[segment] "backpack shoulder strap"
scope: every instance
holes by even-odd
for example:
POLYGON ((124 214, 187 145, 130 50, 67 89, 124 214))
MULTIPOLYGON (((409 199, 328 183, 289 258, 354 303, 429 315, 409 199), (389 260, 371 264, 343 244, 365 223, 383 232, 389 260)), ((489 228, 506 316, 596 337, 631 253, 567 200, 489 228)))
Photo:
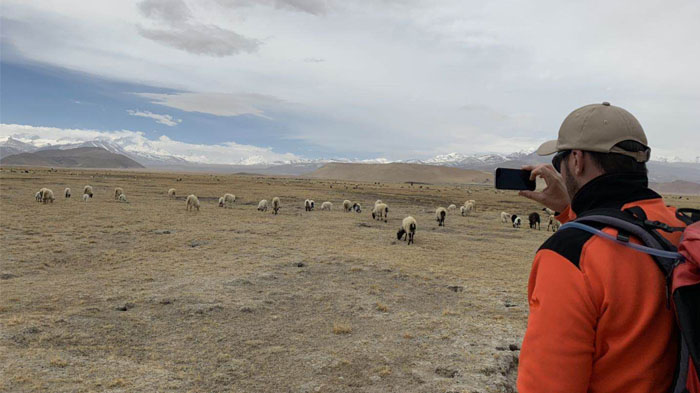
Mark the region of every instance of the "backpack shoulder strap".
POLYGON ((690 225, 696 222, 700 221, 700 209, 686 208, 680 208, 676 210, 676 217, 687 225, 690 225))
POLYGON ((599 209, 594 209, 580 216, 575 220, 562 226, 561 228, 570 227, 587 230, 580 225, 589 226, 591 233, 645 253, 653 257, 657 265, 662 271, 665 277, 668 277, 677 263, 680 256, 674 246, 654 229, 645 225, 646 215, 642 209, 637 210, 599 209), (618 236, 614 237, 594 227, 611 227, 618 230, 618 236), (643 245, 636 244, 629 241, 631 236, 640 240, 643 245))

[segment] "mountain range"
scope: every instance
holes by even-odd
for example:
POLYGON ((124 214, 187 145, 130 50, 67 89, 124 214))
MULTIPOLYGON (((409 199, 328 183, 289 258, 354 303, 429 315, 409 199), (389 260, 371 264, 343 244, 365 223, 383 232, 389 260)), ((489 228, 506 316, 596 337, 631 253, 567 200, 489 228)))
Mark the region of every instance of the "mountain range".
POLYGON ((0 164, 7 165, 35 166, 54 167, 87 168, 113 168, 117 169, 140 168, 145 168, 145 167, 127 156, 110 152, 100 147, 77 147, 79 148, 61 149, 50 149, 31 152, 25 152, 11 155, 0 158, 0 164))
MULTIPOLYGON (((111 153, 125 156, 146 168, 158 170, 182 171, 221 172, 229 173, 236 172, 282 175, 300 175, 310 173, 330 163, 357 163, 374 164, 399 163, 433 165, 492 172, 498 167, 518 168, 523 165, 529 165, 550 162, 551 157, 540 157, 531 150, 522 151, 509 154, 473 154, 449 153, 422 160, 416 159, 391 161, 382 158, 370 160, 336 159, 307 159, 287 161, 260 162, 244 165, 209 164, 189 161, 172 155, 141 151, 127 150, 116 142, 105 140, 95 140, 78 143, 50 145, 33 144, 10 137, 0 144, 0 158, 23 153, 30 153, 48 150, 63 150, 81 148, 101 148, 111 153)), ((650 182, 670 182, 676 180, 700 182, 700 163, 684 162, 664 159, 657 161, 648 162, 650 182)))

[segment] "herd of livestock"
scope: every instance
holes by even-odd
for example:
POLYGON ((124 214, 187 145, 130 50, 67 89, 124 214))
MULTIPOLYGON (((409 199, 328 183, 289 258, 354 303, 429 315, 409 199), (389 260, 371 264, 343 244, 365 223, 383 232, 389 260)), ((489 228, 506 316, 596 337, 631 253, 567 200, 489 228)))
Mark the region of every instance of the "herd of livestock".
MULTIPOLYGON (((409 245, 413 243, 417 225, 415 218, 408 216, 402 220, 402 224, 397 234, 398 240, 405 240, 409 245)), ((387 222, 389 210, 388 205, 381 200, 377 200, 371 212, 372 219, 387 222)), ((271 210, 274 215, 278 214, 281 204, 279 197, 273 197, 270 203, 265 198, 258 203, 257 210, 263 212, 271 210)), ((435 218, 439 226, 444 226, 446 215, 456 213, 457 205, 451 204, 447 208, 438 207, 435 212, 435 218)), ((35 195, 36 202, 53 203, 55 199, 53 191, 47 188, 41 188, 35 195)), ((509 223, 515 228, 520 228, 523 222, 521 217, 501 211, 501 223, 509 223)), ((555 217, 556 213, 549 208, 541 209, 547 213, 548 230, 557 231, 560 224, 555 217)), ((200 203, 197 195, 191 194, 186 197, 186 211, 200 210, 200 203)), ((218 201, 218 206, 224 208, 231 208, 236 200, 236 196, 227 192, 218 201)), ((467 216, 472 212, 476 212, 476 200, 468 200, 459 208, 461 216, 467 216)), ((344 200, 342 205, 345 212, 352 212, 361 213, 362 209, 360 203, 344 200)), ((541 219, 540 214, 536 212, 531 212, 528 217, 530 229, 540 229, 541 219)), ((94 194, 92 186, 87 185, 83 187, 82 201, 86 202, 93 198, 94 194)), ((120 202, 128 202, 126 195, 120 186, 114 189, 114 199, 120 202)), ((307 198, 304 202, 305 211, 313 211, 316 206, 315 201, 307 198)), ((321 204, 321 210, 331 211, 333 206, 332 202, 326 201, 321 204)), ((173 187, 167 191, 168 198, 176 200, 176 191, 173 187)), ((64 188, 64 198, 71 198, 71 188, 64 188)))

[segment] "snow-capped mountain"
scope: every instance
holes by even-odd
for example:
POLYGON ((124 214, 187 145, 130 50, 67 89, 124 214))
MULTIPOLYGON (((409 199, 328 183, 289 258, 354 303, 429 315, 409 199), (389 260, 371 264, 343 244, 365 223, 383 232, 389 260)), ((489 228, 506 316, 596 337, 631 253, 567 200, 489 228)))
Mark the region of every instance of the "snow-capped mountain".
POLYGON ((128 147, 126 148, 114 141, 97 139, 91 141, 72 143, 35 145, 31 143, 26 143, 10 137, 4 142, 0 142, 0 156, 6 156, 19 153, 49 150, 64 150, 85 147, 95 147, 104 149, 111 153, 120 154, 128 157, 147 167, 174 165, 175 164, 181 165, 190 163, 189 161, 170 155, 137 150, 128 147), (4 154, 7 148, 9 154, 4 154))
POLYGON ((26 152, 32 152, 36 150, 36 148, 34 145, 20 141, 9 136, 5 141, 0 142, 0 158, 11 155, 18 154, 26 152))
MULTIPOLYGON (((335 158, 277 160, 271 161, 258 153, 228 164, 209 164, 188 156, 187 159, 173 155, 154 146, 148 141, 139 142, 101 139, 74 143, 48 143, 44 140, 22 140, 10 137, 0 142, 0 158, 21 153, 57 149, 62 150, 83 147, 96 147, 131 158, 145 167, 175 170, 188 170, 226 172, 252 172, 270 174, 298 175, 311 172, 328 163, 362 163, 385 164, 395 162, 447 166, 465 169, 492 171, 499 167, 518 168, 523 165, 530 165, 550 162, 551 157, 540 157, 534 153, 534 149, 521 151, 509 154, 484 153, 478 154, 466 154, 455 152, 438 155, 425 159, 391 160, 384 158, 367 159, 335 158)), ((677 158, 673 159, 661 157, 648 163, 650 181, 659 182, 663 181, 682 180, 700 182, 700 163, 680 162, 677 158)))

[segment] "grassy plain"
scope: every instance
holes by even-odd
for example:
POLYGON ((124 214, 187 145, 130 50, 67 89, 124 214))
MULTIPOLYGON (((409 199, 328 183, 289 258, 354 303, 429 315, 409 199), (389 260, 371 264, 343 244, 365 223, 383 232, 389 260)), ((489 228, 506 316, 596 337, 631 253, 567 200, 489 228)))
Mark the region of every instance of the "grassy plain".
MULTIPOLYGON (((489 187, 358 183, 276 177, 75 170, 19 169, 1 168, 0 185, 0 391, 111 392, 514 392, 518 351, 527 320, 526 287, 531 260, 538 246, 551 234, 543 230, 515 229, 498 221, 501 210, 522 215, 539 210, 538 206, 511 193, 497 193, 489 187), (436 206, 460 205, 467 199, 477 200, 477 212, 469 216, 449 215, 445 227, 438 227, 433 214, 436 206), (410 213, 419 223, 414 246, 395 239, 401 219, 410 213), (278 216, 256 211, 258 200, 280 196, 283 206, 278 216), (388 223, 371 220, 370 211, 375 199, 382 199, 390 208, 388 223), (303 199, 333 202, 333 211, 304 212, 303 199), (52 205, 34 202, 34 193, 41 187, 51 188, 58 198, 52 205), (186 212, 184 198, 189 192, 198 195, 202 204, 200 212, 186 212), (216 200, 227 191, 239 198, 232 209, 217 208, 216 200), (362 203, 362 214, 342 212, 344 198, 362 203), (96 196, 85 204, 80 198, 84 184, 93 185, 96 196), (123 187, 130 203, 119 203, 112 198, 114 187, 123 187), (170 201, 165 194, 170 186, 177 189, 178 198, 170 201), (62 198, 65 186, 74 191, 71 199, 62 198)), ((700 197, 672 197, 669 202, 682 206, 698 206, 700 197)))

